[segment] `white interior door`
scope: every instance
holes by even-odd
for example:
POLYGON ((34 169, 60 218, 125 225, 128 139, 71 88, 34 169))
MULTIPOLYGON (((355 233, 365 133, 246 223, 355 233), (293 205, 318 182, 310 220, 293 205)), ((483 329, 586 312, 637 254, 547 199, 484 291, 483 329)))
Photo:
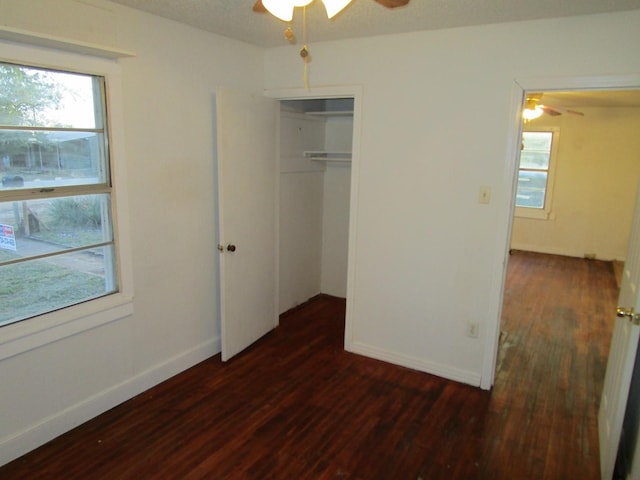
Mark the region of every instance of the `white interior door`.
POLYGON ((639 317, 635 312, 640 312, 640 188, 637 196, 633 221, 618 304, 619 306, 615 322, 598 417, 598 422, 600 445, 600 455, 602 479, 611 480, 619 445, 623 422, 640 334, 640 328, 637 324, 639 317))
POLYGON ((278 321, 276 304, 277 274, 276 262, 277 242, 276 190, 277 184, 276 151, 278 102, 263 97, 228 91, 219 91, 216 96, 218 157, 218 174, 221 329, 222 360, 226 361, 243 350, 276 326, 278 321))

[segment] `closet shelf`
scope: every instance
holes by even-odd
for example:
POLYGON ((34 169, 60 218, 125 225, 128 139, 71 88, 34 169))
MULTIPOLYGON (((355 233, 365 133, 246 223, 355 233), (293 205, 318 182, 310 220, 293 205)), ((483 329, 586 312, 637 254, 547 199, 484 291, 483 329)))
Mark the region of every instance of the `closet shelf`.
POLYGON ((345 152, 323 151, 305 151, 304 154, 305 158, 308 158, 312 160, 319 161, 346 162, 350 162, 352 156, 351 152, 345 152))

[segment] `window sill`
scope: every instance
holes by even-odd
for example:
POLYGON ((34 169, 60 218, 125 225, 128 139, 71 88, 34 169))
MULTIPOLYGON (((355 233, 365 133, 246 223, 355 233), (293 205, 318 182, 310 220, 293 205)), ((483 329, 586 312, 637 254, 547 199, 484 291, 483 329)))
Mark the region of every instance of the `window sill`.
POLYGON ((9 325, 0 328, 0 361, 5 359, 60 340, 129 316, 133 313, 133 307, 132 298, 119 293, 100 298, 9 325))
POLYGON ((517 217, 534 219, 545 220, 553 219, 553 214, 550 212, 543 209, 532 208, 522 207, 515 207, 514 217, 517 217))

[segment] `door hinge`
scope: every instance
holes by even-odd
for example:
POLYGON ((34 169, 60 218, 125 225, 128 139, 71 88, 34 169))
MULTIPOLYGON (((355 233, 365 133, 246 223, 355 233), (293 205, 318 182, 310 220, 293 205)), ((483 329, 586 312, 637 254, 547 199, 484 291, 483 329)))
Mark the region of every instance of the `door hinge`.
POLYGON ((616 311, 616 315, 621 318, 625 317, 634 325, 640 325, 640 314, 634 312, 634 308, 629 308, 617 307, 616 311))

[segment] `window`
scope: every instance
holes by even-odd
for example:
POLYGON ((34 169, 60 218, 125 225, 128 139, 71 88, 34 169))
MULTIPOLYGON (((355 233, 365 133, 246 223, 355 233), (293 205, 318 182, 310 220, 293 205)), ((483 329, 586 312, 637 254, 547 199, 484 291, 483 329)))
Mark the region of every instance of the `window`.
POLYGON ((104 77, 45 69, 8 63, 0 64, 0 327, 114 293, 119 290, 112 220, 112 190, 106 126, 105 87, 104 77))
POLYGON ((551 202, 554 148, 557 141, 557 132, 551 131, 531 131, 523 132, 516 196, 516 214, 522 216, 530 216, 538 218, 547 218, 551 202))

